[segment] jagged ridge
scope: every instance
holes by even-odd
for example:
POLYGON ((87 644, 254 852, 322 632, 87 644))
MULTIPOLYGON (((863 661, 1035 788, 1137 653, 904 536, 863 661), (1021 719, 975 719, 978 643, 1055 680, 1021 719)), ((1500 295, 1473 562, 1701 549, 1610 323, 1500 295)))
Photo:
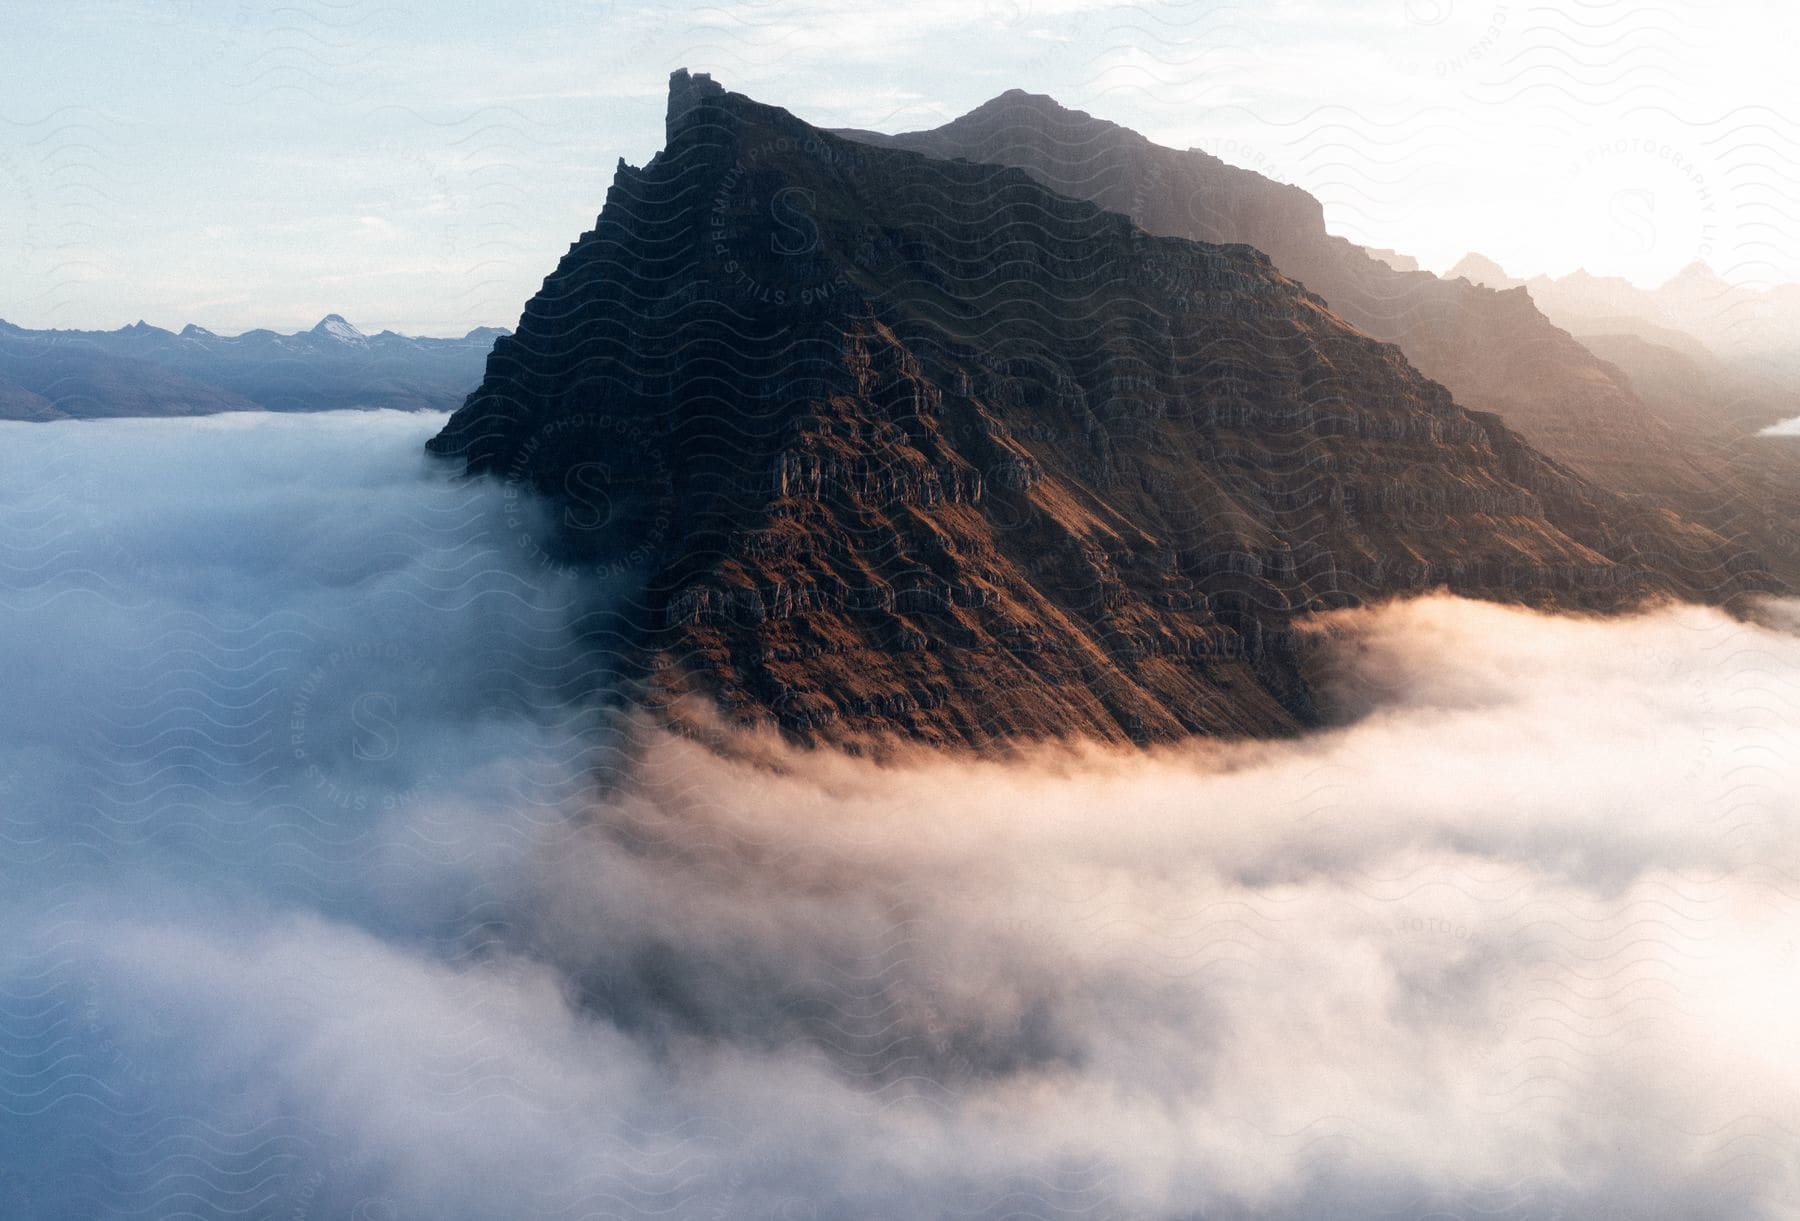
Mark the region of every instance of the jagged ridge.
POLYGON ((1650 594, 1749 589, 1761 581, 1752 565, 1718 568, 1716 538, 1670 513, 1632 507, 1538 454, 1492 415, 1463 410, 1389 345, 1357 332, 1253 249, 1155 237, 1118 215, 1050 191, 1022 171, 852 143, 682 71, 672 78, 667 147, 640 171, 622 163, 595 228, 576 242, 490 358, 485 381, 430 447, 481 471, 530 483, 563 506, 563 545, 579 560, 634 567, 642 593, 619 624, 643 677, 639 698, 667 710, 698 693, 742 718, 774 717, 795 736, 855 744, 887 733, 968 747, 1020 736, 1083 735, 1110 741, 1292 731, 1316 716, 1287 627, 1294 613, 1434 586, 1543 604, 1613 607, 1650 594))
POLYGON ((1648 497, 1718 532, 1732 563, 1776 563, 1787 581, 1800 580, 1800 551, 1786 527, 1770 527, 1768 503, 1735 462, 1699 445, 1643 402, 1627 376, 1544 315, 1527 290, 1508 280, 1489 287, 1404 268, 1327 231, 1320 202, 1306 192, 1195 149, 1177 150, 1155 144, 1137 132, 1060 105, 1051 97, 1012 90, 937 129, 893 135, 859 131, 842 133, 873 144, 1023 168, 1054 190, 1127 214, 1153 233, 1217 242, 1247 242, 1268 253, 1280 270, 1324 296, 1341 316, 1371 335, 1398 343, 1417 368, 1448 387, 1461 405, 1496 412, 1540 450, 1617 492, 1648 497))

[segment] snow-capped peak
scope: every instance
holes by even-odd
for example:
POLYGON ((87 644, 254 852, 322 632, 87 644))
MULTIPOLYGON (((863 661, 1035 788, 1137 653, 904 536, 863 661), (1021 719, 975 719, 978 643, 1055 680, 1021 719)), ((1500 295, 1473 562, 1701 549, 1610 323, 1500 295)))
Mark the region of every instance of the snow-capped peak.
POLYGON ((356 344, 367 343, 367 338, 363 332, 336 313, 325 316, 312 330, 312 334, 337 340, 341 342, 356 344))

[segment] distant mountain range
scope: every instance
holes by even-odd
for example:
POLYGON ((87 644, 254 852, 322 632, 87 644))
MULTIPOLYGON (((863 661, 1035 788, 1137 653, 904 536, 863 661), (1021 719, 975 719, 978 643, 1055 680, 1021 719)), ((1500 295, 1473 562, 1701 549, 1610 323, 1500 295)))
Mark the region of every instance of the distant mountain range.
POLYGON ((263 329, 225 337, 190 324, 177 333, 140 322, 114 331, 28 330, 0 321, 0 418, 21 420, 191 415, 240 410, 311 411, 346 408, 455 409, 482 377, 486 358, 503 329, 482 327, 459 338, 414 338, 386 330, 369 336, 334 313, 308 331, 287 335, 263 329))
POLYGON ((1494 260, 1470 253, 1449 273, 1482 285, 1527 291, 1545 314, 1593 350, 1619 365, 1646 399, 1682 423, 1705 432, 1739 433, 1800 414, 1800 286, 1788 285, 1764 291, 1732 286, 1703 263, 1693 263, 1655 289, 1642 289, 1621 278, 1595 276, 1580 270, 1561 277, 1536 276, 1524 281, 1510 276, 1494 260))
POLYGON ((1643 336, 1665 344, 1673 335, 1704 346, 1712 355, 1736 360, 1759 357, 1779 359, 1800 348, 1800 285, 1788 284, 1764 291, 1730 284, 1703 262, 1693 262, 1655 289, 1643 289, 1619 277, 1594 276, 1582 269, 1558 278, 1540 275, 1524 280, 1511 277, 1495 261, 1471 252, 1447 274, 1498 288, 1525 288, 1547 315, 1580 334, 1644 327, 1656 333, 1643 336))
POLYGON ((1325 234, 1312 197, 1197 154, 1178 154, 1030 95, 1007 94, 951 127, 968 138, 837 136, 683 71, 671 78, 665 147, 642 169, 621 163, 595 228, 576 241, 490 359, 485 380, 429 447, 467 468, 533 486, 556 506, 566 556, 642 578, 640 593, 595 637, 624 650, 643 703, 679 720, 699 695, 735 720, 772 721, 798 739, 856 745, 889 735, 977 749, 998 740, 1069 735, 1116 742, 1295 731, 1317 719, 1297 614, 1435 588, 1541 606, 1616 609, 1659 594, 1717 600, 1776 586, 1757 555, 1645 485, 1707 478, 1635 436, 1659 428, 1619 374, 1544 319, 1523 291, 1502 293, 1399 270, 1325 234), (1286 260, 1343 293, 1359 316, 1401 335, 1592 463, 1582 471, 1546 456, 1495 413, 1471 409, 1290 274, 1286 260), (1147 233, 1122 212, 1225 238, 1147 233), (1518 404, 1529 392, 1560 395, 1550 406, 1518 404), (1612 456, 1584 428, 1620 439, 1612 456))

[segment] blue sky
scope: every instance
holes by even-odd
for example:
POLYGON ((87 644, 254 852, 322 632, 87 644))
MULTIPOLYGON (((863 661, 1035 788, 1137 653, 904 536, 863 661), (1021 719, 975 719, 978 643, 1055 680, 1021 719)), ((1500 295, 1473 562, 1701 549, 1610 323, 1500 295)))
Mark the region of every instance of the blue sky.
POLYGON ((779 0, 680 5, 568 0, 521 6, 343 0, 101 0, 71 5, 3 0, 7 44, 0 62, 0 316, 26 326, 113 327, 142 318, 164 326, 299 328, 337 311, 365 328, 440 334, 514 321, 525 299, 599 208, 618 156, 640 164, 659 144, 666 73, 685 65, 821 124, 903 129, 936 124, 1014 85, 1042 92, 1180 147, 1196 146, 1315 192, 1334 231, 1366 244, 1399 248, 1440 271, 1474 248, 1521 274, 1586 267, 1652 284, 1699 257, 1740 283, 1800 279, 1800 135, 1794 120, 1791 58, 1800 18, 1777 5, 1601 0, 1539 5, 1479 0, 1282 1, 1249 5, 1058 0, 906 0, 863 6, 779 0))

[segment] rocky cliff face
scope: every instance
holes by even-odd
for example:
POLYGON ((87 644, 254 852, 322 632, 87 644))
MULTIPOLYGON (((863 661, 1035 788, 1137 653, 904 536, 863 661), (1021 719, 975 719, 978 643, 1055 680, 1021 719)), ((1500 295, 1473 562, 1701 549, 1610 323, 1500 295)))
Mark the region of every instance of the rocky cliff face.
POLYGON ((1278 269, 1323 296, 1340 316, 1370 335, 1396 343, 1424 374, 1443 383, 1464 406, 1497 413, 1538 449, 1618 492, 1651 497, 1682 514, 1696 517, 1730 539, 1737 550, 1775 560, 1789 580, 1800 577, 1800 553, 1788 531, 1771 531, 1729 461, 1701 449, 1641 400, 1628 377, 1545 316, 1528 292, 1514 281, 1490 280, 1494 287, 1397 267, 1392 252, 1371 252, 1327 232, 1319 202, 1303 190, 1230 165, 1201 151, 1164 148, 1128 129, 1061 106, 1050 98, 1014 90, 937 129, 894 136, 865 132, 842 133, 876 145, 1020 167, 1055 190, 1127 214, 1150 232, 1212 242, 1244 242, 1268 253, 1278 269))
POLYGON ((622 164, 595 227, 576 242, 490 358, 484 382, 430 446, 471 469, 534 485, 556 505, 567 556, 635 574, 637 597, 609 630, 622 635, 645 702, 677 714, 687 696, 706 696, 734 719, 772 719, 799 738, 852 744, 889 734, 962 747, 1021 737, 1079 735, 1110 741, 1292 731, 1315 716, 1288 626, 1295 613, 1434 587, 1545 605, 1614 607, 1654 592, 1716 597, 1760 586, 1765 577, 1701 526, 1612 496, 1538 453, 1493 415, 1465 410, 1391 346, 1358 332, 1254 249, 1153 236, 1116 213, 1054 193, 1021 171, 845 141, 683 71, 672 78, 666 148, 641 170, 622 164))

